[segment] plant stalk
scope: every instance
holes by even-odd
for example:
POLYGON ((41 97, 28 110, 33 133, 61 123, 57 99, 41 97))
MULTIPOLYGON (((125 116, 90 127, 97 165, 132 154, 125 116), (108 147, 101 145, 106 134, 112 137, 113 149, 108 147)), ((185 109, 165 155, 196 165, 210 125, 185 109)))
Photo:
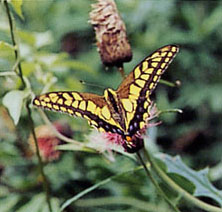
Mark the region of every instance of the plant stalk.
MULTIPOLYGON (((14 33, 14 29, 13 22, 10 12, 9 6, 7 1, 5 0, 4 2, 6 9, 7 14, 9 22, 10 30, 11 37, 13 46, 14 46, 14 52, 16 60, 18 60, 19 55, 15 38, 14 33)), ((25 83, 22 72, 21 64, 19 61, 18 66, 19 73, 18 74, 21 79, 23 87, 24 89, 26 85, 25 84, 25 83)))
POLYGON ((140 154, 140 152, 138 152, 136 153, 139 159, 139 160, 143 167, 148 177, 151 181, 157 190, 158 194, 162 197, 163 197, 163 198, 173 210, 173 211, 178 212, 180 212, 178 208, 171 202, 162 190, 157 182, 152 175, 152 174, 147 167, 143 159, 140 154))
POLYGON ((122 79, 125 79, 126 75, 125 74, 124 68, 122 63, 121 65, 120 65, 117 67, 119 72, 120 72, 122 79))
MULTIPOLYGON (((36 150, 38 161, 40 172, 41 175, 43 179, 43 185, 46 195, 46 201, 50 212, 52 212, 52 208, 50 199, 49 190, 49 185, 46 177, 44 171, 42 160, 40 154, 39 148, 38 146, 37 139, 34 128, 34 122, 31 115, 31 110, 29 106, 29 105, 28 101, 26 104, 26 108, 28 113, 28 119, 30 123, 30 128, 34 139, 36 150)), ((6 1, 4 1, 4 3, 6 10, 9 22, 10 30, 11 37, 14 48, 14 52, 16 60, 19 61, 18 64, 18 68, 19 72, 18 75, 20 78, 22 83, 23 89, 26 88, 26 84, 24 79, 21 65, 20 60, 18 60, 19 55, 18 52, 17 47, 18 49, 16 42, 14 32, 13 22, 9 7, 8 2, 6 1)))
POLYGON ((149 162, 150 162, 151 166, 158 176, 171 188, 178 193, 178 194, 189 202, 198 207, 206 211, 211 212, 222 212, 222 208, 217 207, 206 203, 198 199, 186 191, 178 185, 169 177, 161 170, 152 158, 148 152, 144 148, 144 153, 149 162))

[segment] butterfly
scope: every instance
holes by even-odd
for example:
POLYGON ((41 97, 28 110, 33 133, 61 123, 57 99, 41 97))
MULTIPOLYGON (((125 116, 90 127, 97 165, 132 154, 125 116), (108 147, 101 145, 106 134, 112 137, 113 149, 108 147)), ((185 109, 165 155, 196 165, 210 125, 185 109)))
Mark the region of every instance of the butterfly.
POLYGON ((105 89, 103 96, 91 93, 84 93, 73 91, 65 91, 51 92, 35 97, 33 103, 35 106, 66 113, 73 116, 82 117, 89 121, 90 125, 98 129, 99 132, 117 133, 123 138, 123 146, 126 151, 130 153, 135 153, 145 145, 143 139, 138 132, 145 126, 150 115, 151 103, 150 96, 159 81, 161 76, 175 57, 179 50, 178 45, 167 45, 158 49, 143 60, 137 65, 121 83, 117 90, 114 90, 110 88, 105 89))

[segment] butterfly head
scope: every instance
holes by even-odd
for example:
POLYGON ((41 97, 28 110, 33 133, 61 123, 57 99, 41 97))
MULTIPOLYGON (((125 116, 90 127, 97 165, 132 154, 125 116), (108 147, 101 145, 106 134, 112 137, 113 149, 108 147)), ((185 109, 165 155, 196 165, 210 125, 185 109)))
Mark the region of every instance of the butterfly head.
POLYGON ((136 135, 130 136, 128 135, 124 136, 124 141, 123 146, 125 150, 129 153, 134 153, 138 151, 139 150, 144 147, 144 141, 141 135, 134 134, 136 135))

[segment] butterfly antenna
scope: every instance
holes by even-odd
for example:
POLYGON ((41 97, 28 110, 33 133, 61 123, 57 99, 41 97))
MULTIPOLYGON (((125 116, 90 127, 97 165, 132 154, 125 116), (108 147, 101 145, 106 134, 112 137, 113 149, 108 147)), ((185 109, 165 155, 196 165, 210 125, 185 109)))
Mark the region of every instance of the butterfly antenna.
POLYGON ((99 88, 104 90, 106 88, 103 86, 101 86, 93 83, 87 82, 83 80, 79 80, 79 82, 85 85, 87 85, 93 87, 99 88))

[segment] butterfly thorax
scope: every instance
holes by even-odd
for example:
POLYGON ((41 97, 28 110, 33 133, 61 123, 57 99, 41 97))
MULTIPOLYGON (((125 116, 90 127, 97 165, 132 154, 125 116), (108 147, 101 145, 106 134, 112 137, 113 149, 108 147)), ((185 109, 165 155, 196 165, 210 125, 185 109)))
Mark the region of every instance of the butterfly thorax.
POLYGON ((109 88, 107 89, 105 89, 104 94, 105 99, 108 104, 109 109, 111 113, 112 118, 117 122, 124 131, 126 130, 125 121, 125 112, 121 104, 116 92, 113 90, 109 88))
POLYGON ((123 146, 126 150, 128 152, 133 153, 137 151, 142 148, 144 144, 143 139, 139 134, 135 133, 134 135, 130 135, 127 128, 126 123, 126 114, 124 108, 118 95, 115 91, 109 88, 104 91, 104 95, 105 99, 108 104, 109 110, 111 111, 111 115, 114 120, 119 124, 124 131, 124 133, 122 136, 122 137, 124 141, 123 146))

